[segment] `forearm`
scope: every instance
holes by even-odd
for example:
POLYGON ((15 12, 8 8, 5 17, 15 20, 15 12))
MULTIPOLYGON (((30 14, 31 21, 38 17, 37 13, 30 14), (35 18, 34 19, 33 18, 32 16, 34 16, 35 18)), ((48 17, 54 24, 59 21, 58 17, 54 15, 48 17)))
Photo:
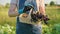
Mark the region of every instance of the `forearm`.
POLYGON ((39 12, 44 15, 46 14, 45 11, 45 7, 41 6, 39 8, 39 12))
POLYGON ((39 9, 38 7, 40 13, 44 15, 45 15, 45 7, 44 0, 38 0, 40 1, 39 5, 39 9))

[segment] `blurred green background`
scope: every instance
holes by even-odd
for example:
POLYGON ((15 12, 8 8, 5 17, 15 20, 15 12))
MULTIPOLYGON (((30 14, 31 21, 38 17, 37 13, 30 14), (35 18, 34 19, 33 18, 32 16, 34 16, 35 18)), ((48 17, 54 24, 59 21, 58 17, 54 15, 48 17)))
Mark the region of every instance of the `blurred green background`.
MULTIPOLYGON (((55 4, 52 0, 50 3, 51 4, 45 4, 46 8, 45 6, 46 10, 46 14, 49 16, 50 20, 48 22, 49 24, 48 25, 42 24, 43 25, 42 34, 60 34, 60 5, 55 4)), ((10 5, 8 2, 5 6, 1 5, 0 6, 0 34, 16 34, 15 30, 16 32, 16 17, 10 17, 8 16, 8 12, 10 5)))

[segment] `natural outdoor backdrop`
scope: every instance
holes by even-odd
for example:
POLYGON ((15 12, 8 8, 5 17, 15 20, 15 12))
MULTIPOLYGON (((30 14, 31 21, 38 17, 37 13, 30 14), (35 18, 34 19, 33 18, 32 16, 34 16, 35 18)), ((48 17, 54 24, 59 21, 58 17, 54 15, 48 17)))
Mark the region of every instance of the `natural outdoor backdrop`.
MULTIPOLYGON (((48 22, 48 25, 43 24, 42 34, 60 34, 60 4, 55 3, 55 1, 51 1, 48 5, 46 2, 45 7, 46 5, 45 9, 46 7, 46 13, 50 19, 48 22)), ((16 29, 16 17, 10 17, 8 16, 8 12, 10 5, 9 3, 6 3, 6 5, 1 5, 0 3, 0 34, 17 34, 15 33, 16 29)))

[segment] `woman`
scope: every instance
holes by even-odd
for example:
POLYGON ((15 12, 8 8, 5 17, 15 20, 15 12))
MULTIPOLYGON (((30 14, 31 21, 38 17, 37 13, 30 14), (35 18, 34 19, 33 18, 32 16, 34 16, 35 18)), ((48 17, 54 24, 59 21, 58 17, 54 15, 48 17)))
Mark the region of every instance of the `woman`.
MULTIPOLYGON (((34 6, 34 11, 40 11, 38 12, 45 16, 46 14, 45 13, 45 9, 44 0, 11 0, 10 8, 8 14, 10 17, 16 17, 17 16, 16 31, 16 34, 42 34, 41 22, 38 26, 37 24, 35 25, 31 24, 23 23, 19 21, 19 15, 23 13, 24 12, 20 11, 19 10, 24 8, 25 5, 30 4, 34 6), (17 9, 18 11, 16 11, 16 7, 17 9)), ((26 15, 25 14, 25 16, 26 16, 26 15)))

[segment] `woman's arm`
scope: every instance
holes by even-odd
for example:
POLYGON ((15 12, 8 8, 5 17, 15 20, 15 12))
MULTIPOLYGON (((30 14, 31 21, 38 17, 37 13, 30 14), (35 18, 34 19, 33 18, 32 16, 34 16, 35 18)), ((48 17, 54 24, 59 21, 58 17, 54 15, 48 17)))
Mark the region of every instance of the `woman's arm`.
POLYGON ((37 4, 38 10, 42 15, 45 15, 45 7, 44 0, 37 0, 37 4))
POLYGON ((8 15, 11 17, 15 17, 19 15, 17 11, 16 12, 17 4, 17 0, 11 0, 10 9, 9 7, 8 15))

